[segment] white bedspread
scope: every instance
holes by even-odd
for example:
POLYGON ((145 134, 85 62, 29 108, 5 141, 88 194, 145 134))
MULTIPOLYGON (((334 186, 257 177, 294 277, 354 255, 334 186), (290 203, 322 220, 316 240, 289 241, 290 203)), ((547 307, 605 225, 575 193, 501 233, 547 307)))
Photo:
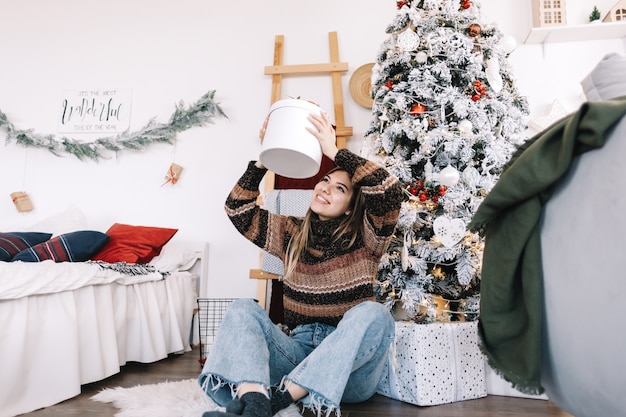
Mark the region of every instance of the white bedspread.
POLYGON ((80 288, 91 285, 106 284, 114 282, 125 285, 149 281, 155 281, 163 278, 161 273, 155 272, 144 275, 128 275, 109 269, 105 269, 93 263, 78 263, 66 262, 56 263, 50 260, 39 262, 0 262, 0 300, 9 299, 15 299, 31 295, 56 293, 80 288))
POLYGON ((119 273, 88 264, 52 265, 34 264, 0 263, 1 290, 0 311, 0 417, 13 416, 58 403, 79 394, 81 385, 104 379, 118 372, 121 365, 131 361, 149 363, 165 358, 170 353, 188 351, 193 311, 196 306, 196 276, 188 272, 174 272, 163 280, 158 273, 158 280, 131 284, 128 280, 144 280, 157 278, 146 276, 123 277, 119 273))

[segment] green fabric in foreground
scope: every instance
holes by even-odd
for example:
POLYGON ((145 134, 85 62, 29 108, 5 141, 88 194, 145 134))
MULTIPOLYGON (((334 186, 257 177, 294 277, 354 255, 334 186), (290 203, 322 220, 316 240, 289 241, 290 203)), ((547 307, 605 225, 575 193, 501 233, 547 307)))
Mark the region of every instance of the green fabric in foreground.
POLYGON ((544 204, 549 200, 558 182, 567 172, 574 158, 583 153, 603 146, 611 129, 626 113, 626 96, 610 100, 584 103, 578 111, 557 122, 532 138, 511 158, 499 180, 480 206, 469 224, 469 230, 480 231, 485 237, 481 286, 481 302, 479 328, 481 348, 486 355, 492 368, 517 389, 527 394, 539 394, 544 392, 541 382, 541 360, 543 308, 543 282, 540 235, 540 221, 544 204))

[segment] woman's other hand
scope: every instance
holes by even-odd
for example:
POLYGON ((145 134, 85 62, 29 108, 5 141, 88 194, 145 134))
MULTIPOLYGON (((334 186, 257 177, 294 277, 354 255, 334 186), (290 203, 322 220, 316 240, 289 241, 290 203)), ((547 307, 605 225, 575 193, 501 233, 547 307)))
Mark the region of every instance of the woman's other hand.
MULTIPOLYGON (((262 144, 264 139, 268 123, 269 117, 268 115, 265 119, 259 132, 259 137, 261 141, 261 145, 262 144)), ((258 159, 255 163, 255 166, 259 168, 265 168, 263 164, 258 159)))
POLYGON ((309 115, 309 121, 314 125, 316 129, 313 129, 309 127, 306 128, 308 132, 315 136, 318 140, 320 144, 322 153, 332 160, 334 161, 338 149, 336 145, 336 137, 335 130, 332 125, 328 116, 324 111, 321 115, 313 114, 309 115))
POLYGON ((265 119, 259 132, 259 138, 261 139, 261 143, 263 143, 263 141, 266 131, 269 119, 269 117, 268 115, 265 119))

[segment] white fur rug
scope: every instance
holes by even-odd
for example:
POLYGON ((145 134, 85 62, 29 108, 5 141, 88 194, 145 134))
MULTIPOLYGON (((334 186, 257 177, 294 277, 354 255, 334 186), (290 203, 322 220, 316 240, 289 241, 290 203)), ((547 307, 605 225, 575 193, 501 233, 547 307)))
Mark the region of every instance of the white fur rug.
POLYGON ((189 379, 175 382, 167 381, 162 383, 147 385, 141 385, 129 388, 105 388, 97 394, 91 397, 92 400, 105 403, 111 403, 121 411, 115 414, 116 417, 201 417, 204 411, 223 410, 214 403, 201 389, 196 379, 189 379))

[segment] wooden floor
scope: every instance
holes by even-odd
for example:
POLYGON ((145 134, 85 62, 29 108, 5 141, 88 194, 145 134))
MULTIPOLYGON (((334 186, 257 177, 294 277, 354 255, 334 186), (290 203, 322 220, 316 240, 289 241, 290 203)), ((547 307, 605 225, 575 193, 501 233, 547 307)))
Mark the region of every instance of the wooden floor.
MULTIPOLYGON (((488 396, 484 398, 428 407, 420 407, 376 395, 365 403, 342 405, 342 417, 402 417, 406 416, 427 417, 506 417, 510 416, 521 417, 573 417, 562 411, 549 401, 497 396, 488 396)), ((200 370, 197 349, 182 355, 173 355, 168 358, 153 364, 130 363, 124 366, 120 373, 102 381, 84 386, 80 395, 57 405, 26 414, 23 416, 36 417, 46 417, 50 416, 79 417, 112 417, 118 410, 111 405, 93 401, 89 398, 104 388, 121 387, 129 387, 166 381, 175 381, 197 377, 200 370)), ((308 412, 305 416, 313 416, 308 412)))

